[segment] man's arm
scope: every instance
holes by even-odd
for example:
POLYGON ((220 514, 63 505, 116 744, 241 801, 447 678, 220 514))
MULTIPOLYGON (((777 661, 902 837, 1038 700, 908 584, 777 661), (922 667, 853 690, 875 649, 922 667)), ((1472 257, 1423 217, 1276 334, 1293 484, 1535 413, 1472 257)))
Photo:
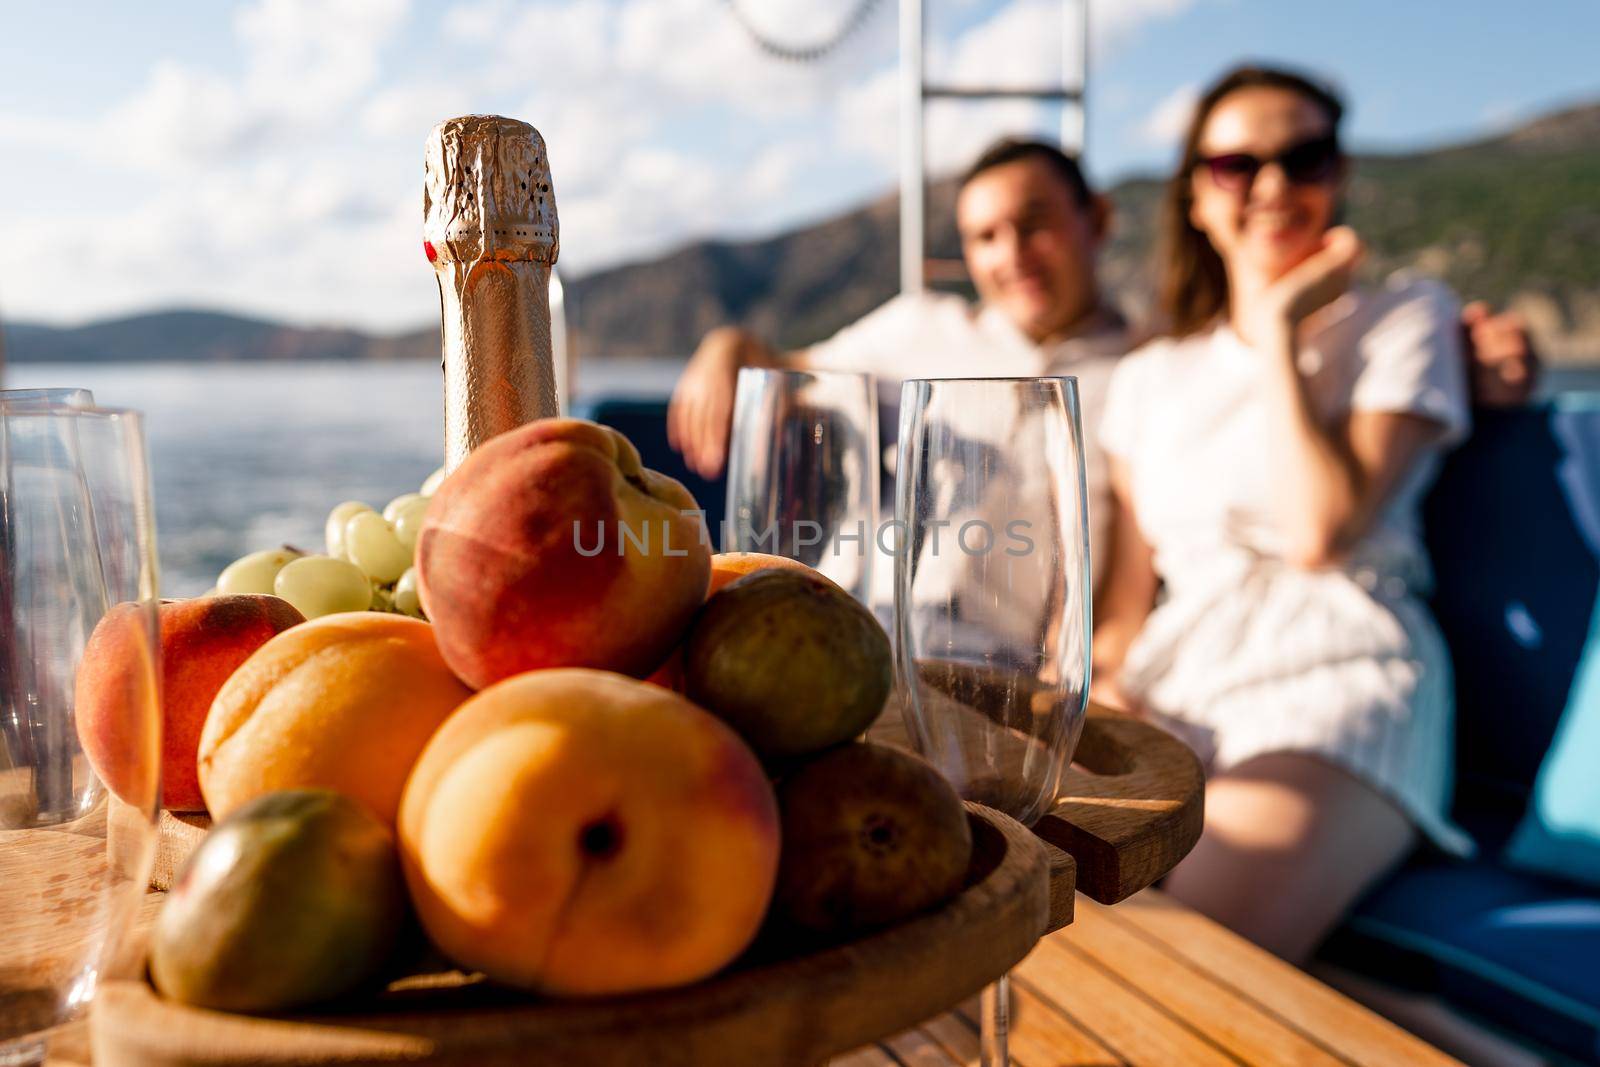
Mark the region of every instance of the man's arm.
POLYGON ((689 361, 674 390, 669 406, 667 427, 669 444, 683 455, 688 467, 704 478, 713 479, 721 473, 726 460, 738 371, 744 367, 782 367, 804 369, 807 364, 805 351, 783 353, 775 350, 750 332, 734 327, 720 327, 706 335, 689 361))
POLYGON ((1487 407, 1510 407, 1526 403, 1535 389, 1539 363, 1522 316, 1514 311, 1493 314, 1486 303, 1479 301, 1466 305, 1461 317, 1465 345, 1470 357, 1469 367, 1472 398, 1476 405, 1487 407))

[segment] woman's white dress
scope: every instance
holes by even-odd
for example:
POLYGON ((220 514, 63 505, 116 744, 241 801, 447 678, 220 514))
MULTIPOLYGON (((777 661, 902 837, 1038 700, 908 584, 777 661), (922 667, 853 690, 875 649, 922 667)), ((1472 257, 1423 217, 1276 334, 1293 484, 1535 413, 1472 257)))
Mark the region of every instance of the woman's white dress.
POLYGON ((1348 293, 1309 322, 1299 364, 1317 417, 1329 426, 1355 410, 1415 414, 1443 424, 1447 433, 1401 484, 1373 528, 1340 565, 1310 571, 1286 564, 1273 515, 1265 361, 1225 325, 1191 338, 1154 340, 1123 360, 1112 378, 1101 428, 1101 446, 1128 471, 1132 506, 1164 585, 1163 597, 1130 649, 1118 682, 1198 750, 1215 774, 1256 756, 1280 752, 1312 753, 1350 771, 1394 801, 1437 846, 1457 854, 1471 851, 1470 839, 1450 822, 1453 692, 1448 652, 1423 600, 1432 580, 1420 534, 1419 507, 1444 451, 1470 429, 1457 300, 1443 286, 1425 281, 1393 279, 1381 288, 1348 293))

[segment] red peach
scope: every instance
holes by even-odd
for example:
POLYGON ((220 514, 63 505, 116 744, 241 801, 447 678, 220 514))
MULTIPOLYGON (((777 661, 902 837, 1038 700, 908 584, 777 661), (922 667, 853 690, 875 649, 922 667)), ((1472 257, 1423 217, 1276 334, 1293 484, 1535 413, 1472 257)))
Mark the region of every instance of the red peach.
POLYGON ((467 684, 478 689, 529 669, 588 666, 642 677, 656 668, 682 636, 706 592, 711 562, 693 497, 675 480, 643 468, 634 445, 614 430, 584 420, 557 418, 535 421, 483 443, 443 482, 429 507, 417 545, 418 592, 446 661, 467 684))
MULTIPOLYGON (((270 595, 227 595, 164 601, 159 606, 162 729, 161 734, 161 807, 176 811, 205 811, 196 766, 198 748, 206 717, 219 690, 238 667, 273 636, 305 621, 301 613, 284 600, 270 595)), ((138 605, 114 607, 90 639, 78 677, 78 727, 90 764, 113 789, 129 772, 123 768, 127 710, 127 681, 142 653, 135 624, 138 605)))

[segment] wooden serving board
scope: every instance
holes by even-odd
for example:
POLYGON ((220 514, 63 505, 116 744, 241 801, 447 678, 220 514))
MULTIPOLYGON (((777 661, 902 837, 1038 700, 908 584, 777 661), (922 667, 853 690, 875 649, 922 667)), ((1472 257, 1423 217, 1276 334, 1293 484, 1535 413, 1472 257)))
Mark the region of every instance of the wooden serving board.
MULTIPOLYGON (((759 945, 727 971, 694 986, 626 998, 540 999, 493 986, 479 976, 426 968, 393 983, 382 994, 332 1013, 263 1017, 214 1012, 165 1001, 143 980, 104 983, 92 1012, 91 1031, 96 1067, 278 1067, 410 1063, 457 1067, 536 1063, 597 1065, 753 1063, 807 1067, 914 1025, 957 1004, 1022 961, 1039 937, 1072 921, 1075 887, 1110 904, 1154 882, 1186 854, 1200 834, 1204 780, 1197 759, 1183 744, 1157 728, 1093 706, 1057 806, 1030 832, 1000 813, 969 804, 976 848, 966 890, 940 908, 851 943, 788 956, 759 945)), ((165 816, 154 882, 169 886, 208 825, 202 816, 165 816)))
POLYGON ((708 981, 676 990, 619 998, 543 1000, 492 987, 477 976, 445 971, 410 976, 349 1013, 267 1017, 243 1016, 188 1007, 161 999, 146 982, 109 982, 100 990, 90 1029, 96 1067, 194 1067, 422 1063, 444 1067, 492 1067, 503 1064, 682 1065, 733 1062, 808 1066, 919 1022, 968 997, 1021 960, 1049 926, 1050 865, 1043 844, 1010 818, 975 806, 970 809, 975 848, 968 888, 941 908, 855 942, 766 962, 760 952, 708 981))

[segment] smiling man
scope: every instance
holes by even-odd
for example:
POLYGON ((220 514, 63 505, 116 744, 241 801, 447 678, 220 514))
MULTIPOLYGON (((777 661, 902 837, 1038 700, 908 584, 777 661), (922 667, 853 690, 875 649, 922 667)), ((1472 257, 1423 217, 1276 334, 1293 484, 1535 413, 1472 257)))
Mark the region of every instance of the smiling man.
MULTIPOLYGON (((956 221, 967 266, 980 298, 976 305, 954 294, 927 292, 899 295, 827 340, 798 351, 780 353, 746 330, 726 326, 707 335, 690 360, 672 396, 668 419, 669 440, 695 471, 711 479, 724 469, 738 369, 746 366, 872 372, 886 388, 910 377, 991 377, 1071 375, 1078 377, 1086 450, 1092 553, 1097 573, 1111 508, 1105 459, 1097 440, 1105 388, 1117 360, 1138 340, 1120 314, 1105 301, 1096 279, 1095 258, 1110 229, 1110 202, 1090 189, 1077 163, 1053 146, 1037 141, 1003 140, 984 152, 963 176, 956 206, 956 221)), ((1463 319, 1474 361, 1473 382, 1480 403, 1520 404, 1532 390, 1534 360, 1521 321, 1511 314, 1492 316, 1478 304, 1463 319)))
MULTIPOLYGON (((964 175, 955 210, 964 256, 980 298, 977 305, 958 295, 932 292, 899 295, 822 343, 781 354, 747 331, 727 326, 708 334, 692 357, 672 397, 668 425, 670 439, 692 469, 709 478, 719 474, 725 463, 736 377, 740 367, 763 366, 873 373, 886 389, 909 377, 1077 375, 1086 436, 1093 442, 1105 385, 1118 357, 1130 349, 1133 340, 1121 315, 1103 301, 1095 276, 1095 258, 1109 228, 1110 204, 1090 189, 1076 162, 1051 146, 1039 142, 1003 141, 985 152, 964 175)), ((1101 501, 1106 484, 1099 448, 1088 449, 1093 539, 1098 545, 1100 517, 1110 515, 1109 501, 1101 501)))

